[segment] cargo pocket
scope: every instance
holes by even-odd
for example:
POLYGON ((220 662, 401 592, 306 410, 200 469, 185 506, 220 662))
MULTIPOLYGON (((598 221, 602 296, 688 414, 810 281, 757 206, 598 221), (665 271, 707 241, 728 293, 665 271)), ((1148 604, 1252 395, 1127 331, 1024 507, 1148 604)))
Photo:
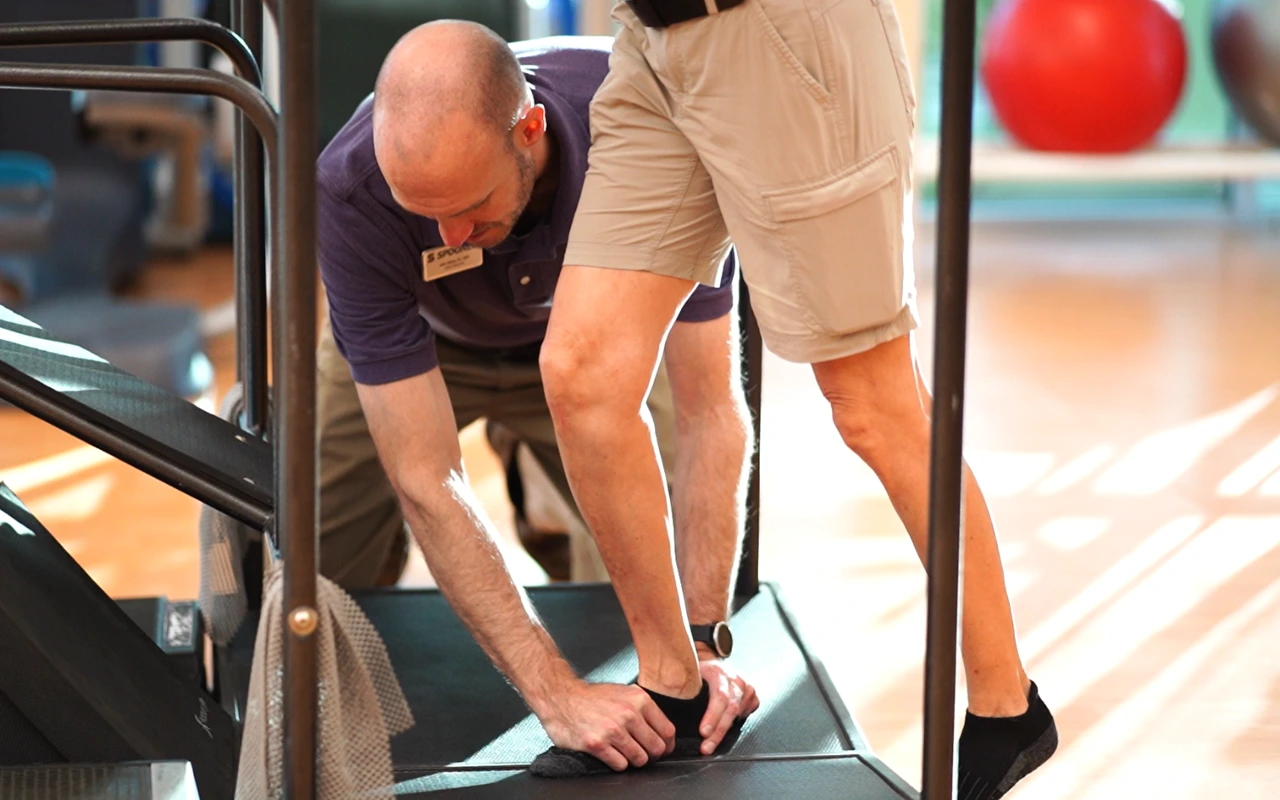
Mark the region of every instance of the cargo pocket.
POLYGON ((786 253, 791 287, 809 325, 816 334, 843 336, 890 322, 901 311, 904 300, 903 271, 903 188, 896 146, 890 145, 856 165, 824 180, 761 193, 768 213, 786 253))

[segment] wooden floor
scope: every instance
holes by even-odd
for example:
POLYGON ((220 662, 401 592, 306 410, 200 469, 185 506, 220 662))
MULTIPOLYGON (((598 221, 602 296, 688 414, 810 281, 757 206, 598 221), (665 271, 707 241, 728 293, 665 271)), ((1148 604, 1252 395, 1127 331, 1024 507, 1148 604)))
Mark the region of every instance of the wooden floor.
MULTIPOLYGON (((1026 662, 1058 716, 1062 742, 1057 758, 1010 796, 1023 800, 1082 798, 1280 798, 1280 234, 1208 223, 1024 223, 976 226, 969 354, 966 449, 998 520, 1026 662)), ((766 366, 762 501, 764 577, 779 581, 873 746, 892 767, 918 785, 924 624, 923 575, 892 508, 869 470, 840 446, 808 370, 769 357, 766 366)), ((112 595, 195 595, 195 503, 14 410, 0 411, 0 474, 112 595)), ((190 263, 161 263, 148 272, 140 293, 216 305, 230 294, 229 255, 215 250, 190 263)), ((494 461, 476 428, 463 433, 468 470, 507 538, 511 527, 494 461)), ((917 243, 926 326, 918 344, 930 374, 932 243, 924 228, 917 243)), ((228 381, 232 341, 224 336, 209 343, 223 391, 228 381)), ((419 562, 407 582, 430 580, 419 562)), ((534 581, 537 573, 521 560, 520 574, 534 581)))

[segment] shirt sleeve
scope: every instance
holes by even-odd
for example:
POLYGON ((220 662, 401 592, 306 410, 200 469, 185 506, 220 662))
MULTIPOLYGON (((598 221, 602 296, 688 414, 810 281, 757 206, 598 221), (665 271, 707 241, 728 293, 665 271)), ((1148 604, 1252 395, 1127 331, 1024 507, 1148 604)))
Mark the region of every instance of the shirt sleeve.
POLYGON ((721 318, 732 310, 734 303, 734 291, 737 275, 736 251, 730 248, 723 265, 720 285, 715 288, 701 283, 694 290, 677 316, 677 321, 686 322, 704 322, 721 318))
POLYGON ((337 198, 322 182, 318 184, 317 211, 317 251, 321 278, 327 294, 331 327, 338 350, 349 363, 354 381, 369 386, 393 382, 427 372, 437 365, 433 332, 419 311, 415 290, 419 255, 408 232, 392 211, 358 190, 349 198, 337 198))

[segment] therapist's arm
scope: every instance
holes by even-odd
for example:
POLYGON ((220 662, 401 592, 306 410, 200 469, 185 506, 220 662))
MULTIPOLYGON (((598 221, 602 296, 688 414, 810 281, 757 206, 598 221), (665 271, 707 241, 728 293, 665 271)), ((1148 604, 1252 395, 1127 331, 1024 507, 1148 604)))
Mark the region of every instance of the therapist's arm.
POLYGON ((591 753, 617 769, 640 765, 669 751, 675 730, 640 687, 584 683, 561 655, 535 613, 524 590, 511 577, 495 539, 493 527, 471 489, 464 471, 454 415, 439 368, 423 374, 383 385, 357 385, 361 403, 386 473, 397 493, 407 521, 445 598, 498 669, 507 677, 541 721, 555 745, 591 753))

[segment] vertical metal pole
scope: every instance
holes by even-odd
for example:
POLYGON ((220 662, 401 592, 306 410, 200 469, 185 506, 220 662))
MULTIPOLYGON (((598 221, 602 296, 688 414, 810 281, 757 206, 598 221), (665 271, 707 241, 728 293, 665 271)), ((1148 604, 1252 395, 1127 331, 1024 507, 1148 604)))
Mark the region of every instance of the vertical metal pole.
POLYGON ((317 309, 315 255, 317 123, 316 49, 317 31, 314 0, 280 0, 278 21, 281 87, 282 170, 279 175, 283 213, 281 260, 277 265, 273 307, 276 338, 273 356, 277 415, 275 430, 277 512, 284 573, 284 776, 285 796, 291 800, 310 800, 315 796, 317 697, 316 621, 317 547, 317 482, 316 471, 315 358, 317 309))
MULTIPOLYGON (((245 393, 244 428, 256 435, 264 435, 267 425, 267 383, 266 238, 265 176, 261 140, 242 114, 237 114, 235 121, 236 149, 236 170, 234 178, 235 232, 233 243, 236 268, 237 374, 245 393)), ((241 36, 257 61, 261 64, 263 7, 260 0, 234 0, 231 9, 231 29, 241 36)))
POLYGON ((762 366, 763 346, 758 324, 751 307, 748 288, 740 273, 739 282, 739 327, 742 352, 742 378, 752 422, 754 447, 751 457, 749 481, 746 500, 745 531, 735 590, 737 597, 752 597, 759 589, 759 557, 760 451, 762 400, 762 366))
POLYGON ((928 527, 928 598, 922 790, 923 800, 942 800, 954 797, 954 719, 958 622, 962 613, 963 526, 962 455, 968 273, 970 194, 975 32, 975 0, 945 0, 943 23, 941 148, 938 182, 937 263, 933 406, 928 527))

